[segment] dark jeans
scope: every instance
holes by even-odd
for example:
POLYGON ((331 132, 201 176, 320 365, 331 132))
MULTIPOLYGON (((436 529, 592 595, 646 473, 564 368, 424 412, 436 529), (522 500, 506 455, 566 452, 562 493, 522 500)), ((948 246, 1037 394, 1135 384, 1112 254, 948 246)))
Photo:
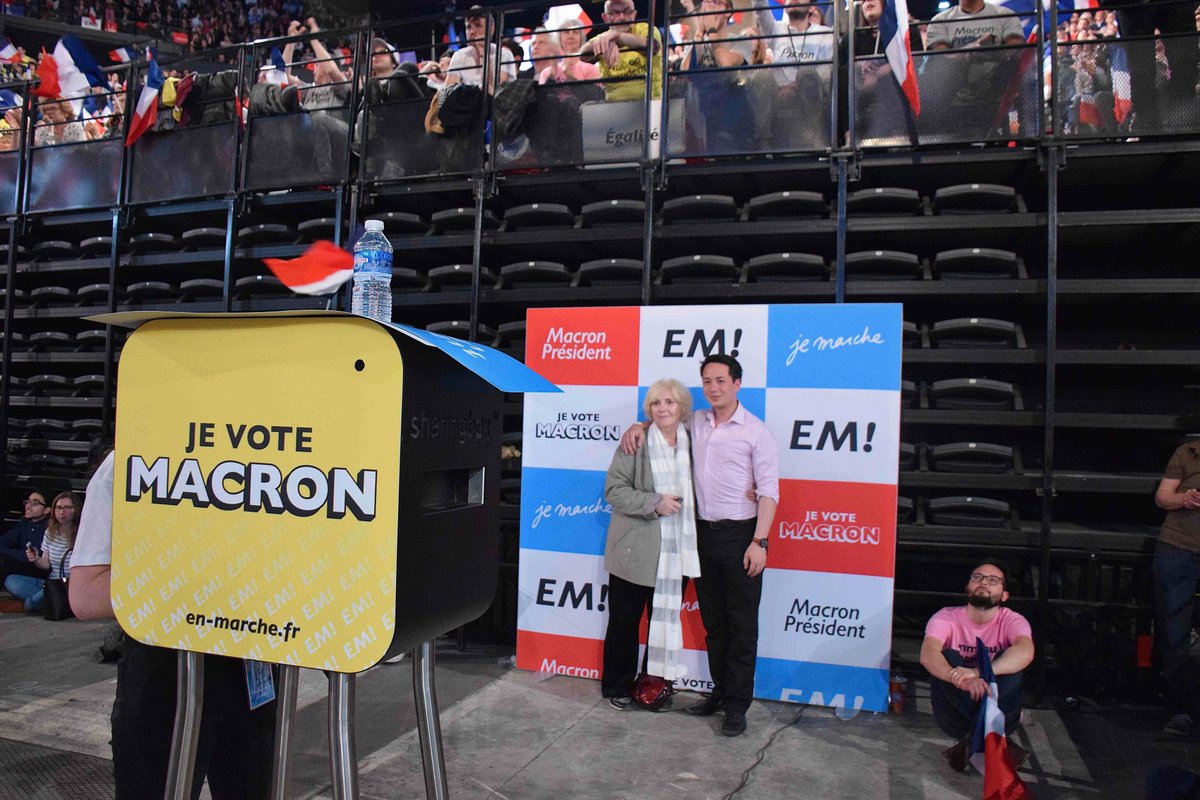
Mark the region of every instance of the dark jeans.
POLYGON ((1200 555, 1160 541, 1156 545, 1153 566, 1156 600, 1156 618, 1163 673, 1177 707, 1176 711, 1200 716, 1200 690, 1196 665, 1189 653, 1189 639, 1193 624, 1194 597, 1200 584, 1200 555))
POLYGON ((713 696, 723 699, 724 710, 745 713, 753 697, 758 633, 758 609, 762 588, 762 575, 750 579, 743 565, 744 553, 753 540, 756 519, 712 522, 697 520, 698 543, 701 577, 696 580, 697 597, 702 620, 707 632, 706 642, 709 667, 714 686, 713 696))
MULTIPOLYGON (((246 798, 265 798, 269 792, 273 751, 275 706, 272 702, 254 711, 249 710, 244 668, 241 660, 211 656, 204 657, 204 700, 191 798, 199 797, 206 775, 213 800, 242 800, 246 798)), ((127 637, 123 643, 112 715, 112 745, 117 800, 142 800, 163 797, 170 754, 176 701, 177 651, 143 645, 127 637)))
MULTIPOLYGON (((931 697, 934 719, 940 729, 955 740, 963 738, 973 729, 981 701, 973 701, 968 693, 957 689, 950 683, 931 677, 931 697)), ((998 704, 1005 717, 1005 733, 1010 736, 1020 722, 1022 673, 1013 674, 996 676, 998 695, 998 704)), ((956 649, 947 648, 941 651, 952 667, 962 666, 964 660, 956 649)))
POLYGON ((654 586, 643 586, 629 582, 615 575, 609 575, 608 605, 609 617, 606 631, 603 658, 603 673, 601 683, 602 697, 627 697, 638 674, 639 628, 643 611, 650 616, 654 586))

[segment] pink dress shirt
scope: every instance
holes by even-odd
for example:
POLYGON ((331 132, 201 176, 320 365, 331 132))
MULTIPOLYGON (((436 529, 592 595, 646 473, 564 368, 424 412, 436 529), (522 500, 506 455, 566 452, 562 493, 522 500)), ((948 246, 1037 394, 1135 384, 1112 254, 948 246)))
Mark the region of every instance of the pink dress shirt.
POLYGON ((754 486, 759 496, 779 500, 778 477, 779 473, 777 445, 765 424, 739 404, 729 421, 716 426, 714 413, 708 409, 696 412, 691 427, 693 438, 694 473, 698 517, 708 521, 752 519, 757 516, 757 503, 749 500, 745 493, 754 486))

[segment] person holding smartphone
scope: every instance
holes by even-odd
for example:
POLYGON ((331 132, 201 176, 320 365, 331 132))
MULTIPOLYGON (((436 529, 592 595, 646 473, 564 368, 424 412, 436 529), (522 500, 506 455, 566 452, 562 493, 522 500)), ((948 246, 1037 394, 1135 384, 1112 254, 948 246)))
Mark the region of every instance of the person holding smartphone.
POLYGON ((638 674, 639 628, 643 610, 649 615, 646 672, 672 682, 686 674, 679 657, 683 647, 680 617, 684 579, 700 576, 690 442, 685 423, 691 416, 691 394, 675 379, 662 379, 649 386, 644 402, 644 412, 651 422, 636 451, 628 455, 618 446, 606 476, 605 499, 613 506, 605 549, 605 567, 609 574, 609 617, 603 654, 602 692, 614 709, 624 710, 632 704, 631 689, 638 674))

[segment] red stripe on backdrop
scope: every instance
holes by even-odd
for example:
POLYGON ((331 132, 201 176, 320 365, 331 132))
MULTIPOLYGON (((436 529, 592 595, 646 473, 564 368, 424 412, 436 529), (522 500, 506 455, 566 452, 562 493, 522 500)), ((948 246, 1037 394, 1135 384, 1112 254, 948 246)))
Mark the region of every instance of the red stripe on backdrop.
POLYGON ((603 640, 574 637, 517 630, 517 668, 532 671, 544 671, 573 676, 599 679, 602 670, 603 640))
POLYGON ((768 567, 809 571, 889 577, 894 577, 896 525, 897 489, 894 485, 796 480, 780 480, 781 501, 777 510, 769 548, 768 567))
POLYGON ((638 382, 638 367, 640 324, 640 309, 636 307, 609 307, 592 309, 573 309, 569 316, 556 309, 528 309, 526 343, 526 365, 550 381, 562 385, 636 386, 638 382))

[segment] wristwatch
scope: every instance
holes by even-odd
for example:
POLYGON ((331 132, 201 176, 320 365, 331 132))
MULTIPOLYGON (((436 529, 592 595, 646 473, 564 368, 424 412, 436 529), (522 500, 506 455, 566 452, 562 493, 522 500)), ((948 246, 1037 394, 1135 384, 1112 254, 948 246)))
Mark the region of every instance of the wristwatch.
POLYGON ((766 550, 768 547, 768 539, 765 537, 758 539, 754 540, 756 544, 758 544, 762 549, 766 550))

